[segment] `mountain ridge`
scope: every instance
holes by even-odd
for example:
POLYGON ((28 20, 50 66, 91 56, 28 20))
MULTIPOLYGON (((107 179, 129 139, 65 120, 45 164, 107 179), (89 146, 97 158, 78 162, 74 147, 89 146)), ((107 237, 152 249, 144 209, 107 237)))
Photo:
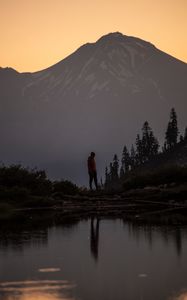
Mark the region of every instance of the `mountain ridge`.
POLYGON ((120 32, 116 31, 117 32, 113 32, 106 34, 99 38, 94 42, 88 42, 84 44, 79 47, 74 51, 65 57, 61 60, 52 65, 47 67, 43 69, 32 72, 28 71, 22 72, 20 72, 13 68, 8 66, 6 67, 1 67, 0 65, 0 70, 12 69, 13 70, 20 74, 32 74, 44 71, 56 65, 62 61, 67 59, 67 58, 81 49, 85 47, 93 45, 99 42, 107 39, 110 40, 115 38, 113 37, 121 38, 119 39, 125 38, 128 40, 136 40, 145 44, 149 45, 158 50, 179 61, 185 64, 187 64, 187 63, 162 50, 158 49, 155 45, 148 41, 146 41, 140 38, 131 36, 125 35, 120 32))
POLYGON ((137 38, 125 36, 118 32, 108 34, 100 38, 94 43, 86 43, 69 56, 46 69, 32 73, 27 72, 21 73, 8 69, 0 68, 0 96, 1 108, 0 115, 2 124, 0 131, 2 137, 2 146, 0 152, 1 159, 5 162, 15 162, 20 161, 24 163, 37 165, 49 170, 50 175, 56 177, 61 175, 75 180, 85 181, 86 176, 86 168, 84 160, 90 151, 98 152, 98 170, 100 174, 115 151, 120 153, 124 144, 130 146, 133 142, 144 121, 148 120, 162 143, 171 107, 175 107, 179 117, 179 126, 182 131, 186 125, 187 97, 187 68, 186 64, 161 51, 150 43, 137 38))

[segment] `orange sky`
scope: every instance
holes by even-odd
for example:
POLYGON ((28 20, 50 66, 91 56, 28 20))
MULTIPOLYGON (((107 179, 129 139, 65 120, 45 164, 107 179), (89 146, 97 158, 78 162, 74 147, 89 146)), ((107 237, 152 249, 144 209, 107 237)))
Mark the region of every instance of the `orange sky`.
POLYGON ((21 72, 28 71, 36 71, 47 67, 61 60, 86 42, 94 42, 101 36, 110 32, 119 31, 124 34, 138 37, 151 42, 158 48, 186 62, 187 62, 187 0, 91 0, 0 0, 0 35, 1 39, 0 56, 0 67, 12 67, 21 72))

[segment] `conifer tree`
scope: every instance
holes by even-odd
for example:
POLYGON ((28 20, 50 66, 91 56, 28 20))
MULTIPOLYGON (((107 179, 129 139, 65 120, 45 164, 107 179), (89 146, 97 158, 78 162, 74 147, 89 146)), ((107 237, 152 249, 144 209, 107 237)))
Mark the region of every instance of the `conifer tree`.
POLYGON ((123 167, 121 165, 120 172, 120 179, 123 179, 125 175, 125 173, 123 167))
POLYGON ((172 108, 170 114, 170 120, 169 120, 165 136, 166 144, 167 149, 170 149, 176 145, 177 143, 178 136, 179 132, 178 128, 177 115, 174 108, 172 108))
POLYGON ((114 179, 114 174, 112 161, 109 166, 109 184, 111 184, 112 183, 114 179))
POLYGON ((158 150, 159 146, 157 139, 156 139, 150 126, 149 127, 149 123, 147 121, 143 124, 142 131, 142 150, 143 162, 147 161, 152 157, 158 154, 158 150))
POLYGON ((154 156, 158 154, 159 146, 158 140, 157 139, 154 135, 152 129, 149 136, 150 147, 149 158, 154 156))
POLYGON ((122 154, 122 161, 121 159, 122 167, 125 174, 129 169, 130 163, 130 157, 129 152, 126 146, 124 146, 122 154))
POLYGON ((136 139, 135 145, 136 143, 136 158, 137 164, 141 164, 143 161, 143 155, 142 142, 140 138, 140 136, 138 133, 136 139))
POLYGON ((130 154, 130 164, 132 170, 136 165, 136 153, 133 145, 132 143, 130 154))
POLYGON ((118 174, 119 170, 119 161, 117 155, 115 154, 113 159, 112 170, 112 178, 114 181, 118 180, 119 176, 118 174))
POLYGON ((151 129, 150 128, 148 123, 147 121, 143 124, 142 131, 142 150, 143 162, 145 162, 149 156, 150 148, 150 137, 149 139, 151 129))
POLYGON ((105 187, 109 187, 108 186, 110 182, 110 179, 108 171, 108 169, 106 166, 105 171, 105 187))
POLYGON ((167 151, 167 145, 165 140, 163 147, 162 146, 162 151, 163 153, 167 151))
POLYGON ((155 137, 151 128, 149 125, 148 121, 144 122, 142 129, 142 138, 141 140, 140 135, 137 135, 136 142, 136 156, 138 164, 141 164, 147 161, 152 157, 158 154, 159 145, 158 141, 155 137))

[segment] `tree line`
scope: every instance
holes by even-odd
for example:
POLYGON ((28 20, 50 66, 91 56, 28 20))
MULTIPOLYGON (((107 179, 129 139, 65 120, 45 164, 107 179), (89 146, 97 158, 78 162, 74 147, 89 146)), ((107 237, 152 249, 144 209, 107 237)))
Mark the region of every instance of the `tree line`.
POLYGON ((148 122, 149 121, 145 121, 142 127, 141 131, 141 135, 137 134, 135 142, 135 146, 133 143, 129 151, 125 144, 122 153, 121 162, 116 154, 114 155, 113 160, 105 170, 105 188, 109 188, 113 186, 123 179, 128 172, 150 161, 156 157, 161 153, 165 153, 173 149, 177 144, 179 142, 187 141, 187 128, 186 126, 184 135, 179 135, 177 116, 176 112, 174 108, 171 108, 169 120, 165 134, 165 138, 164 145, 161 151, 159 151, 160 147, 159 141, 155 136, 153 131, 148 122))

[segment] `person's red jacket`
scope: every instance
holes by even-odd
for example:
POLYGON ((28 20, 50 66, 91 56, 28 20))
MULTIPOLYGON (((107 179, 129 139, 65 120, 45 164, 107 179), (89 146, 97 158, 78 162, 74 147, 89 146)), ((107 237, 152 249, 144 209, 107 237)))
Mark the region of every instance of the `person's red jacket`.
POLYGON ((96 163, 94 158, 90 156, 88 158, 88 171, 91 172, 95 172, 96 170, 96 163))

